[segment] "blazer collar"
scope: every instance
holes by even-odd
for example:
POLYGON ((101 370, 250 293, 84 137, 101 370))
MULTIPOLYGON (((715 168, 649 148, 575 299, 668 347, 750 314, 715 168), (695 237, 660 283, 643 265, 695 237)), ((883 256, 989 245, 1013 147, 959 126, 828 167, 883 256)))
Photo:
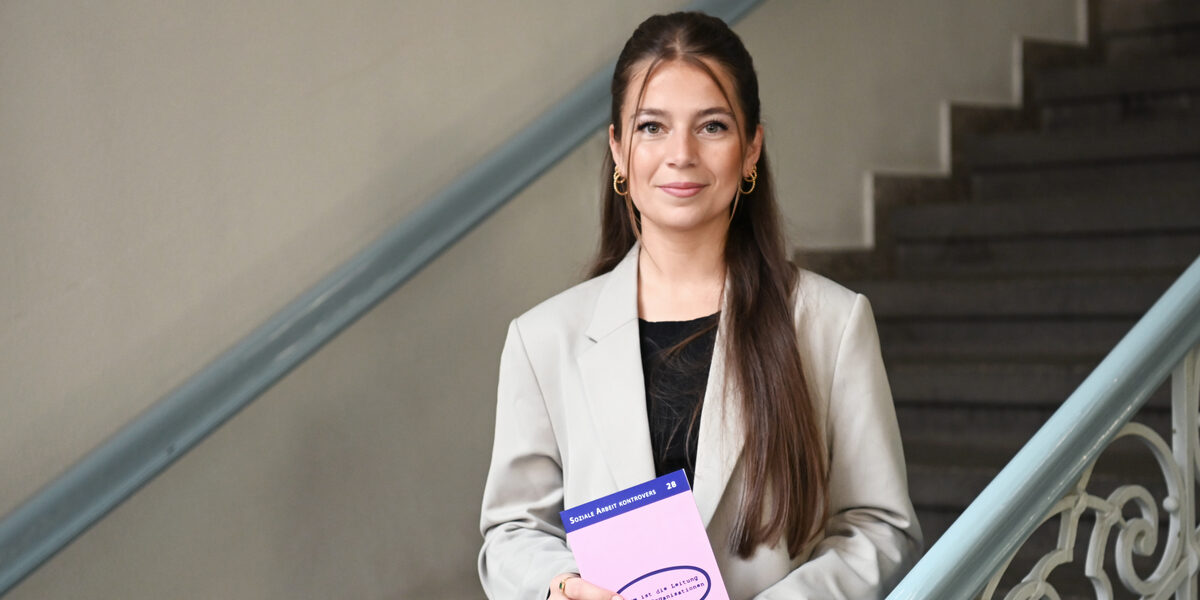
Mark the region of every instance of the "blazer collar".
MULTIPOLYGON (((640 348, 637 301, 639 244, 635 243, 623 260, 609 273, 601 290, 586 335, 596 344, 579 356, 578 363, 593 421, 596 425, 600 447, 619 490, 655 478, 649 430, 640 348)), ((704 526, 711 521, 741 454, 744 438, 739 396, 728 386, 724 374, 725 365, 724 338, 729 310, 725 296, 722 300, 722 315, 715 343, 700 422, 698 454, 693 485, 693 492, 704 526)))
POLYGON ((592 340, 599 342, 615 330, 631 322, 636 325, 638 315, 637 292, 640 243, 635 242, 624 258, 608 274, 599 294, 593 314, 585 334, 592 340))

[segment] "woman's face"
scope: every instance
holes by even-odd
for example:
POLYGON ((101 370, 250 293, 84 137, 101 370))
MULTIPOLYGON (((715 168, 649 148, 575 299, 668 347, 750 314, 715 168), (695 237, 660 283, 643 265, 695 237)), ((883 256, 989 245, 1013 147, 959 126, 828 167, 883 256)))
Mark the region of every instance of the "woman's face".
MULTIPOLYGON (((745 117, 734 118, 734 110, 710 75, 702 69, 682 60, 658 65, 646 86, 639 108, 637 98, 648 62, 638 67, 628 86, 622 109, 623 136, 617 141, 612 125, 609 131, 610 146, 618 168, 628 180, 627 185, 633 203, 641 213, 643 234, 695 232, 723 236, 728 224, 731 204, 739 184, 757 162, 762 142, 762 128, 758 125, 753 139, 743 145, 736 127, 745 117)), ((732 95, 734 87, 721 66, 705 61, 732 95)))

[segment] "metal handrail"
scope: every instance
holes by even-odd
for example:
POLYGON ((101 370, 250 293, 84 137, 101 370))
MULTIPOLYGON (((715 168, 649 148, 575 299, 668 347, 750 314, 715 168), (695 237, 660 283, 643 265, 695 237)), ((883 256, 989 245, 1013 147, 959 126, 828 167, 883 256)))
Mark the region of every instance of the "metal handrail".
MULTIPOLYGON (((381 237, 285 307, 226 352, 122 428, 0 521, 0 597, 318 350, 608 122, 610 81, 615 64, 612 60, 554 106, 381 237)), ((733 24, 759 4, 762 0, 695 0, 687 9, 703 11, 733 24)))
POLYGON ((1053 505, 1067 492, 1190 350, 1200 344, 1200 257, 1177 280, 974 501, 888 596, 888 600, 931 599, 963 599, 973 597, 1040 524, 1053 505))

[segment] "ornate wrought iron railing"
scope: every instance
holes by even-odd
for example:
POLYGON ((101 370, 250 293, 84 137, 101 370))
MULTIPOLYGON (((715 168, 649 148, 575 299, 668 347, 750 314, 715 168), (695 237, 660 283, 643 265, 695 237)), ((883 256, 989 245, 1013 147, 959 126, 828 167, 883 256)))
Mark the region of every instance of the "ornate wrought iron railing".
MULTIPOLYGON (((1194 488, 1198 463, 1197 411, 1200 398, 1200 346, 1191 350, 1173 371, 1171 387, 1171 443, 1167 442, 1157 431, 1141 423, 1131 422, 1124 425, 1112 440, 1137 440, 1154 456, 1167 491, 1160 503, 1169 523, 1166 540, 1159 540, 1160 523, 1159 502, 1146 486, 1134 483, 1122 485, 1103 496, 1088 492, 1094 464, 1089 465, 1070 491, 1051 508, 1045 520, 1058 519, 1057 547, 1042 557, 1026 575, 1003 596, 1007 600, 1033 600, 1061 595, 1049 579, 1058 567, 1078 562, 1075 555, 1082 520, 1091 518, 1091 530, 1083 563, 1083 574, 1091 583, 1097 598, 1113 598, 1115 593, 1111 575, 1106 569, 1106 552, 1115 535, 1115 553, 1112 564, 1125 591, 1145 597, 1160 597, 1174 594, 1178 597, 1196 598, 1196 582, 1194 577, 1200 557, 1200 541, 1197 537, 1194 488), (1162 552, 1149 576, 1140 575, 1134 565, 1135 557, 1149 557, 1162 552)), ((991 578, 980 598, 993 599, 1004 574, 1004 569, 991 578)))
POLYGON ((1038 527, 1053 520, 1058 526, 1056 547, 1040 558, 1006 593, 1005 600, 1059 599, 1062 595, 1051 580, 1053 574, 1079 564, 1096 598, 1124 597, 1196 599, 1200 551, 1200 536, 1196 516, 1196 482, 1200 467, 1200 262, 1198 258, 974 501, 887 598, 891 600, 993 598, 1016 552, 1038 527), (1104 495, 1088 491, 1096 461, 1117 439, 1139 443, 1155 458, 1165 491, 1159 499, 1142 483, 1123 483, 1104 495), (1170 374, 1171 378, 1171 423, 1170 442, 1149 426, 1130 420, 1170 374), (1081 522, 1086 520, 1090 531, 1085 555, 1075 557, 1081 522), (1166 535, 1159 535, 1165 519, 1166 535), (1135 565, 1135 559, 1152 563, 1135 565))

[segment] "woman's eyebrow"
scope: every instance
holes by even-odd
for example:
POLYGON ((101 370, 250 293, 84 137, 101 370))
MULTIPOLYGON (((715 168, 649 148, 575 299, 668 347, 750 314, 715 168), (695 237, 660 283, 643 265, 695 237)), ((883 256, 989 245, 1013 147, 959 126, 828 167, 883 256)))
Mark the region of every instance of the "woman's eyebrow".
POLYGON ((647 116, 662 117, 667 115, 667 112, 663 110, 654 108, 641 108, 636 114, 635 116, 647 116))
MULTIPOLYGON (((696 112, 695 117, 703 117, 713 115, 723 115, 729 117, 733 117, 732 113, 728 108, 722 107, 710 107, 696 112)), ((636 117, 646 116, 661 117, 667 116, 668 112, 661 109, 653 108, 642 108, 636 113, 636 117)))

